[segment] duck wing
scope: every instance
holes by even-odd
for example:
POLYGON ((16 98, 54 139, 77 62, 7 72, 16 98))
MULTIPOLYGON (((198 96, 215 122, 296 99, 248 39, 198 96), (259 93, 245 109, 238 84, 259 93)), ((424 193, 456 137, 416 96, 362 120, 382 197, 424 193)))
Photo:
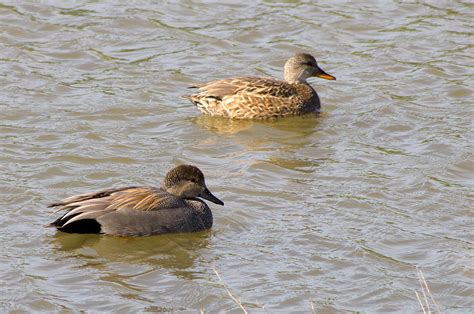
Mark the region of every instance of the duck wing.
POLYGON ((198 88, 199 92, 198 94, 194 94, 186 97, 192 99, 193 96, 210 97, 221 99, 239 94, 254 95, 281 97, 290 97, 296 93, 295 88, 289 83, 271 78, 261 77, 237 77, 226 79, 213 81, 206 83, 193 85, 191 88, 198 88))
POLYGON ((158 188, 150 187, 127 187, 116 189, 109 189, 96 192, 78 195, 67 198, 62 201, 49 205, 49 207, 58 207, 57 211, 66 210, 65 214, 50 224, 49 226, 57 228, 67 232, 70 227, 69 232, 79 232, 88 233, 90 228, 97 232, 93 233, 104 232, 104 223, 114 224, 110 219, 114 217, 121 217, 121 224, 117 223, 121 228, 125 228, 127 221, 126 217, 129 216, 129 221, 134 221, 135 225, 148 221, 145 219, 152 219, 154 213, 161 211, 172 211, 178 208, 186 208, 185 201, 158 188), (86 229, 81 231, 79 225, 86 229), (92 222, 92 226, 88 225, 92 222))

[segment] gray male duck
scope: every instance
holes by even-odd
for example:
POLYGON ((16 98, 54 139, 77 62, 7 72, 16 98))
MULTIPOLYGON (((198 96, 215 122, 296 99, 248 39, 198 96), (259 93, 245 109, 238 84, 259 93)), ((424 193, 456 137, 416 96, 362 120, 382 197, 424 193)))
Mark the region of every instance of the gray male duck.
POLYGON ((200 111, 211 116, 219 116, 234 119, 266 119, 299 115, 320 111, 320 100, 318 94, 306 80, 310 77, 317 77, 329 80, 336 80, 334 76, 328 74, 321 69, 312 55, 305 53, 301 53, 291 57, 284 65, 284 81, 266 77, 236 77, 190 86, 199 89, 197 93, 183 97, 188 99, 197 106, 200 111))
POLYGON ((56 203, 50 204, 49 207, 58 207, 57 211, 66 210, 65 214, 47 226, 54 227, 61 231, 71 233, 100 233, 119 236, 145 236, 175 232, 194 232, 212 228, 213 218, 211 210, 201 198, 223 206, 225 204, 212 194, 206 186, 204 175, 197 167, 190 165, 180 165, 170 170, 166 175, 161 188, 146 186, 115 188, 73 196, 56 203))

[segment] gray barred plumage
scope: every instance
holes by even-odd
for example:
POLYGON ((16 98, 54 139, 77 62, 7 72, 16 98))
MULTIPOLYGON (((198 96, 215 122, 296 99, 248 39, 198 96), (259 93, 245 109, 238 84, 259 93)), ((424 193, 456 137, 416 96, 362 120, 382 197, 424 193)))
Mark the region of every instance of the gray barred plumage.
POLYGON ((210 228, 213 223, 212 212, 206 203, 199 198, 205 199, 220 205, 225 205, 222 201, 215 197, 206 187, 203 174, 197 167, 189 165, 181 165, 174 168, 167 173, 161 188, 145 186, 110 189, 70 197, 56 203, 49 205, 49 207, 58 207, 58 211, 65 211, 67 212, 47 226, 66 232, 75 233, 101 233, 122 236, 142 236, 173 232, 191 232, 204 230, 210 228))

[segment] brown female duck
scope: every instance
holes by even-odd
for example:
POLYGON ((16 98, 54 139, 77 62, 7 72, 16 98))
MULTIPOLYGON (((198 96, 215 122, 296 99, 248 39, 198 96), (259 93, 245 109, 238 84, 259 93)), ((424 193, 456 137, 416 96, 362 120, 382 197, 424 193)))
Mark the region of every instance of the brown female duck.
POLYGON ((212 194, 206 186, 203 173, 196 166, 186 165, 181 165, 174 168, 167 173, 161 188, 147 186, 115 188, 70 197, 56 203, 49 205, 49 207, 58 207, 58 210, 67 210, 65 214, 47 226, 71 233, 101 233, 122 236, 143 236, 174 232, 192 232, 204 230, 210 228, 213 223, 212 212, 206 203, 199 198, 205 199, 220 205, 225 204, 212 194))
POLYGON ((208 82, 191 86, 198 89, 198 93, 183 97, 191 100, 203 113, 214 116, 220 116, 235 119, 265 119, 298 115, 318 111, 320 107, 320 102, 317 92, 305 81, 310 77, 318 77, 334 81, 336 78, 324 72, 318 65, 314 57, 309 54, 301 53, 290 58, 286 63, 284 69, 284 81, 263 77, 238 77, 208 82))

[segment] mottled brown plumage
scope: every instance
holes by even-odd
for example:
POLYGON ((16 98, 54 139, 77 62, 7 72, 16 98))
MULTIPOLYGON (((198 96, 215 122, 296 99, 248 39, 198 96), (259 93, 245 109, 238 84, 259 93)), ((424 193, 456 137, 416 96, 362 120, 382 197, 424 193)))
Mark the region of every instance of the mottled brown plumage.
POLYGON ((197 197, 203 198, 218 204, 223 205, 222 201, 215 197, 206 187, 203 174, 196 166, 182 165, 168 171, 161 188, 145 186, 110 189, 70 197, 48 206, 59 207, 57 211, 66 210, 65 214, 49 225, 65 232, 80 233, 102 233, 123 236, 137 236, 150 235, 171 232, 189 232, 198 231, 210 228, 213 222, 211 210, 204 201, 197 197))
POLYGON ((285 81, 261 77, 239 77, 213 81, 207 83, 194 85, 190 88, 197 88, 200 92, 184 97, 191 100, 203 113, 214 116, 220 116, 235 119, 265 119, 298 115, 318 111, 320 107, 320 100, 315 90, 307 83, 306 79, 313 76, 331 80, 336 79, 319 68, 314 57, 308 54, 297 54, 288 60, 285 65, 284 72, 285 81))

